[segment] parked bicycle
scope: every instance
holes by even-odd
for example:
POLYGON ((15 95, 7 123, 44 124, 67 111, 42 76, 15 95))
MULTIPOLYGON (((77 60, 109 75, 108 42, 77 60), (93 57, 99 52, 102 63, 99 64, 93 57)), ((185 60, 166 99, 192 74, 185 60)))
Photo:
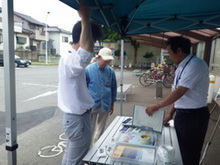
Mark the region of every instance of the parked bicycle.
POLYGON ((147 87, 151 85, 152 84, 156 83, 158 81, 162 81, 163 85, 168 88, 171 88, 172 85, 174 80, 175 73, 175 69, 172 65, 170 68, 166 66, 165 65, 164 69, 155 67, 155 68, 148 70, 140 75, 139 80, 140 84, 145 87, 147 87))

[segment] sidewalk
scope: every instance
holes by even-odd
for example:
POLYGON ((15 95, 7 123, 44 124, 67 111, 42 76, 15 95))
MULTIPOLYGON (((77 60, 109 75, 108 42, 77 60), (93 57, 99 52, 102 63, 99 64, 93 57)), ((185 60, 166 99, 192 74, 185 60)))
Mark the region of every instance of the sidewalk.
MULTIPOLYGON (((38 156, 38 153, 41 148, 48 146, 58 145, 61 140, 59 140, 59 135, 63 133, 62 122, 62 112, 57 109, 54 116, 50 119, 44 122, 30 130, 18 136, 18 143, 19 147, 17 151, 17 159, 18 165, 60 165, 62 158, 62 154, 52 158, 43 158, 38 156)), ((136 104, 146 106, 158 102, 158 100, 155 100, 155 84, 149 87, 145 88, 140 85, 138 81, 138 77, 136 77, 132 72, 124 71, 124 84, 128 84, 128 83, 133 85, 132 92, 127 94, 127 102, 124 102, 123 107, 123 116, 132 116, 133 110, 133 105, 136 104)), ((220 131, 220 127, 219 126, 213 141, 210 147, 207 156, 204 161, 203 165, 218 165, 220 161, 219 152, 220 154, 220 142, 218 139, 220 131)), ((212 130, 220 113, 219 109, 214 112, 212 116, 213 120, 210 120, 209 128, 208 130, 207 137, 209 137, 212 130)), ((3 144, 0 148, 0 165, 7 165, 7 153, 3 144)), ((107 127, 112 121, 116 116, 120 115, 120 102, 115 102, 115 110, 112 116, 109 117, 107 123, 107 127)), ((163 92, 164 98, 170 91, 171 89, 163 88, 163 92)), ((170 107, 167 107, 162 110, 168 111, 170 107)), ((58 148, 57 152, 52 152, 55 154, 60 151, 58 148)), ((118 78, 118 72, 116 72, 118 78)), ((206 142, 208 139, 206 137, 206 142)), ((52 153, 47 153, 48 155, 52 153)))

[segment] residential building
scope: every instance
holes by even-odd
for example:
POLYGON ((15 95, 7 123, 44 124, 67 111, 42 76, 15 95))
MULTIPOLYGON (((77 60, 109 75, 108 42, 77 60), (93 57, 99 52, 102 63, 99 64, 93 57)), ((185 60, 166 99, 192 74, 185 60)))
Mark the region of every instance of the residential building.
MULTIPOLYGON (((16 12, 14 12, 14 49, 17 50, 37 51, 38 54, 44 54, 45 52, 45 46, 46 38, 44 29, 45 25, 42 23, 31 17, 27 15, 16 12)), ((2 29, 2 16, 1 7, 0 9, 0 50, 3 50, 2 29)), ((49 37, 49 35, 47 39, 48 41, 49 37)))
POLYGON ((17 34, 16 37, 16 47, 17 49, 22 46, 27 49, 28 45, 31 51, 37 51, 39 55, 40 54, 45 54, 45 46, 46 40, 48 41, 49 39, 49 35, 46 36, 48 36, 47 40, 46 37, 44 29, 45 26, 46 25, 38 21, 30 16, 16 12, 14 12, 14 22, 17 23, 22 23, 22 34, 17 34), (27 47, 24 47, 25 46, 27 47))
POLYGON ((52 56, 53 55, 56 55, 65 56, 71 48, 71 44, 70 44, 72 39, 71 38, 71 32, 67 31, 55 26, 50 26, 52 27, 48 27, 47 30, 48 31, 50 40, 49 41, 48 47, 51 51, 52 56))

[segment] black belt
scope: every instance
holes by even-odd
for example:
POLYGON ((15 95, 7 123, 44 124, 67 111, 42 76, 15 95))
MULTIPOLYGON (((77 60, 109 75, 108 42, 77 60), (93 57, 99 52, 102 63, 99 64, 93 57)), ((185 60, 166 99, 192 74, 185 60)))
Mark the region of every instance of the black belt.
POLYGON ((200 112, 204 110, 208 110, 208 106, 204 106, 204 107, 193 109, 185 109, 179 108, 175 108, 177 112, 184 113, 195 113, 200 112))

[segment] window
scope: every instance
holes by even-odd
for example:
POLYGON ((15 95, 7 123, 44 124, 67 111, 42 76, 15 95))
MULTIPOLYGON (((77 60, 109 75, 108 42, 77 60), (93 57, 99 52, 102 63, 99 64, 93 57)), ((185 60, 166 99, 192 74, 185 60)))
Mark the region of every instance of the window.
POLYGON ((199 42, 197 46, 197 51, 196 56, 202 59, 204 59, 205 43, 206 42, 199 42))
POLYGON ((220 71, 220 38, 217 38, 213 43, 214 47, 213 45, 213 51, 211 59, 211 63, 210 64, 211 70, 212 70, 219 73, 220 71))
POLYGON ((26 42, 26 38, 24 37, 17 37, 17 43, 20 44, 25 44, 26 42))
POLYGON ((38 30, 39 30, 39 26, 35 26, 35 29, 38 30))
POLYGON ((68 37, 63 36, 62 38, 62 42, 67 42, 68 44, 68 37))
POLYGON ((46 33, 45 33, 44 29, 41 29, 41 35, 44 36, 45 36, 46 33))

